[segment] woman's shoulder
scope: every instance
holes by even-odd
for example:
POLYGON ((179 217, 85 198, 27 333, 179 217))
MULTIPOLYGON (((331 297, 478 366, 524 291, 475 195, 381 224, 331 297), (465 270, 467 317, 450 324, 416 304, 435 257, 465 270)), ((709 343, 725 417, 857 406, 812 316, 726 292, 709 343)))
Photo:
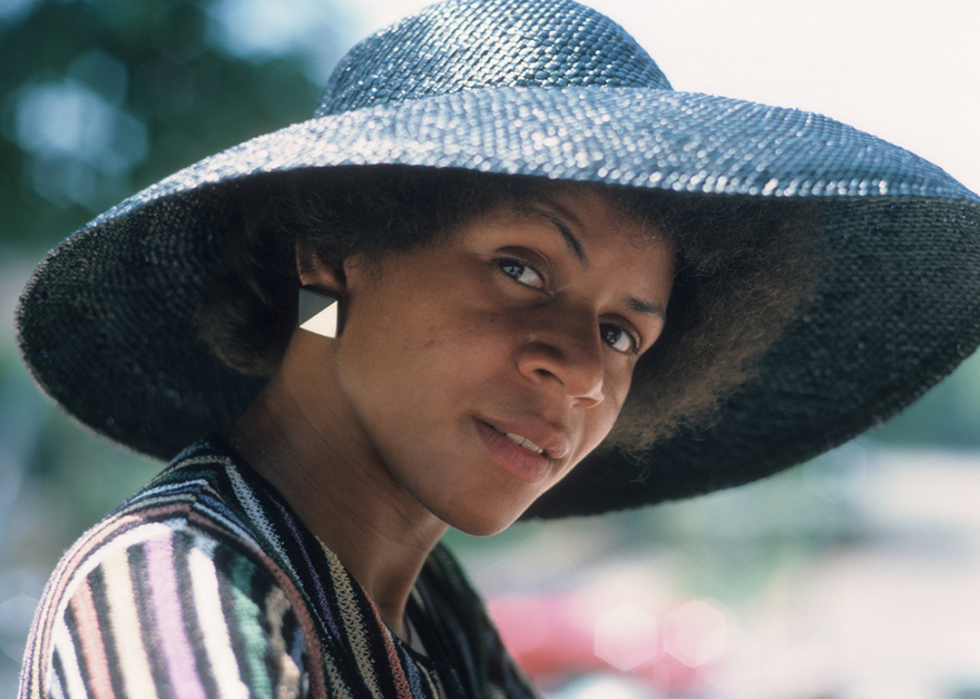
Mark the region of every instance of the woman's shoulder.
MULTIPOLYGON (((151 481, 114 511, 84 533, 64 555, 53 577, 84 574, 118 552, 150 545, 155 551, 179 541, 184 549, 206 552, 210 555, 220 546, 241 550, 243 554, 264 552, 268 547, 261 537, 263 512, 257 504, 259 496, 255 484, 249 482, 250 478, 215 441, 205 440, 185 450, 151 481)), ((173 556, 176 549, 168 549, 173 556)))
POLYGON ((179 455, 156 477, 114 511, 83 534, 63 556, 49 582, 45 597, 69 598, 79 581, 123 558, 131 575, 152 580, 167 571, 188 576, 200 558, 208 559, 221 575, 242 577, 246 569, 262 569, 285 584, 295 582, 289 557, 276 533, 273 499, 257 475, 238 462, 219 437, 212 437, 190 447, 179 455))
POLYGON ((183 453, 149 484, 87 532, 64 554, 42 597, 28 645, 22 696, 43 696, 56 684, 65 696, 86 695, 98 684, 124 691, 129 684, 174 688, 175 684, 201 695, 261 687, 276 687, 311 681, 292 656, 298 657, 296 644, 316 656, 318 641, 299 585, 263 531, 265 511, 257 485, 218 444, 203 441, 183 453))
POLYGON ((255 541, 261 548, 261 531, 266 519, 265 510, 259 503, 262 489, 256 475, 238 461, 217 435, 190 446, 175 458, 165 469, 97 526, 104 526, 112 521, 141 523, 162 522, 172 528, 197 530, 202 536, 229 536, 255 541))

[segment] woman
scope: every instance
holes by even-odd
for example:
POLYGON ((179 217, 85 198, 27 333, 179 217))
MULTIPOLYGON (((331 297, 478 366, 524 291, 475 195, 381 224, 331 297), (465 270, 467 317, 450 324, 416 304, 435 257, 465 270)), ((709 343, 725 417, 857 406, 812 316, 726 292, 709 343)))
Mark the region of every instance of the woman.
POLYGON ((339 64, 315 119, 258 138, 196 164, 123 203, 68 240, 41 265, 25 291, 18 314, 22 353, 41 386, 78 420, 130 448, 169 459, 190 444, 154 482, 82 538, 58 566, 40 606, 25 660, 22 696, 534 696, 439 537, 451 525, 473 534, 494 534, 521 516, 555 517, 633 507, 743 483, 815 455, 896 412, 950 370, 980 342, 976 288, 979 200, 937 168, 899 149, 821 116, 672 90, 657 66, 619 27, 595 12, 565 0, 498 0, 439 4, 362 42, 339 64))

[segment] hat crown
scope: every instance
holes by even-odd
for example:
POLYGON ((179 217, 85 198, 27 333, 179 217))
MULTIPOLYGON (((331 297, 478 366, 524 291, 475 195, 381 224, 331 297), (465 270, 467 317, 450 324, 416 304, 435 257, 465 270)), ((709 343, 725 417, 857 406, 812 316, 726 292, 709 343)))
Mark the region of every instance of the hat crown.
POLYGON ((666 77, 653 60, 622 27, 599 12, 569 0, 454 0, 431 6, 363 40, 343 58, 331 76, 316 116, 325 116, 359 108, 488 87, 539 87, 600 86, 672 89, 666 77))

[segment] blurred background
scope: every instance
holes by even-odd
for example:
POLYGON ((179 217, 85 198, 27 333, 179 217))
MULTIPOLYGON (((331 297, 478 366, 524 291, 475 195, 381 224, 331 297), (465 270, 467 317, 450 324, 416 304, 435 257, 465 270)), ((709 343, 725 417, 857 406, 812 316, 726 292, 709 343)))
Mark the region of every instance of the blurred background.
MULTIPOLYGON (((549 697, 562 699, 686 697, 960 699, 980 698, 980 359, 974 357, 902 416, 819 459, 755 485, 683 503, 598 519, 519 525, 492 539, 447 536, 485 596, 514 654, 549 697)), ((66 235, 124 197, 213 152, 311 115, 331 66, 357 39, 427 3, 404 0, 0 0, 0 696, 14 696, 25 636, 44 583, 65 547, 152 476, 161 465, 115 449, 72 423, 37 392, 18 358, 12 321, 16 298, 36 262, 66 235)), ((972 0, 934 0, 928 5, 901 0, 731 1, 599 0, 590 3, 626 26, 652 54, 678 90, 708 92, 824 113, 902 145, 938 164, 974 191, 980 190, 980 5, 972 0)))

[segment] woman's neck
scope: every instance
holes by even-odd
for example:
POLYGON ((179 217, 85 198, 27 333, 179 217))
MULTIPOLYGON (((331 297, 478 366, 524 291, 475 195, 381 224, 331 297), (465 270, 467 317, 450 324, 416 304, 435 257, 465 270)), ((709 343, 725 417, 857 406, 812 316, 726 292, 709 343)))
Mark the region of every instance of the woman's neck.
POLYGON ((335 402, 303 395, 307 384, 284 366, 227 436, 229 441, 245 461, 280 492, 311 532, 340 559, 367 592, 387 626, 404 640, 408 636, 403 617, 408 597, 425 560, 448 527, 399 486, 376 453, 351 425, 349 415, 338 414, 335 402))

